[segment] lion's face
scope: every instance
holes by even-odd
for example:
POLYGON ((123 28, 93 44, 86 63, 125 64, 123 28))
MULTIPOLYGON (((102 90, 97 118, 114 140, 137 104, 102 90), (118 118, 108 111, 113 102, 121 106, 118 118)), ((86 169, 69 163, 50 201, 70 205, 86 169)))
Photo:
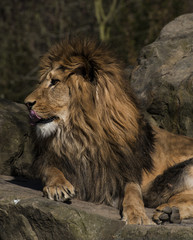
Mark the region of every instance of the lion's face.
POLYGON ((46 137, 55 132, 62 120, 64 123, 68 113, 68 107, 70 96, 70 90, 67 83, 69 73, 59 63, 55 62, 47 73, 42 77, 36 90, 31 93, 25 100, 25 102, 29 110, 30 120, 31 118, 31 124, 36 126, 37 134, 46 137))

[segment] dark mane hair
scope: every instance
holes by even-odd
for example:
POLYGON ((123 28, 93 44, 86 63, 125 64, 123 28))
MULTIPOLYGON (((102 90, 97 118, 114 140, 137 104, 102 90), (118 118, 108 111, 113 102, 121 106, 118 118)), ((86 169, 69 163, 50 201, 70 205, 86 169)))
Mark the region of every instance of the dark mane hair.
POLYGON ((53 62, 59 62, 62 68, 69 70, 68 82, 71 98, 68 109, 69 114, 68 119, 59 126, 57 132, 47 139, 41 139, 37 140, 38 154, 42 160, 38 160, 34 162, 35 169, 39 168, 40 172, 46 166, 50 165, 55 166, 63 172, 65 176, 75 187, 77 191, 77 195, 79 199, 102 203, 111 204, 118 197, 122 198, 124 191, 124 187, 127 182, 136 182, 141 183, 142 170, 151 171, 153 166, 150 155, 153 150, 154 135, 150 126, 143 118, 136 104, 136 102, 131 89, 127 95, 123 88, 123 83, 124 77, 122 67, 114 57, 101 45, 86 39, 70 39, 62 42, 53 46, 50 50, 41 60, 40 67, 40 79, 44 77, 51 69, 53 62))

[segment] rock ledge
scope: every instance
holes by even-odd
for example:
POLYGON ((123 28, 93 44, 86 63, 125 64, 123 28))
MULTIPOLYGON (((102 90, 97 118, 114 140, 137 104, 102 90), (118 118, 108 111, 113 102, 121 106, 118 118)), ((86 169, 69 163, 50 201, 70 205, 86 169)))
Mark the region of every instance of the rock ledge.
MULTIPOLYGON (((193 239, 193 229, 192 225, 193 221, 188 220, 179 225, 146 226, 128 225, 121 221, 117 210, 113 208, 102 205, 98 205, 90 203, 73 200, 71 206, 60 202, 51 201, 42 197, 41 186, 38 182, 19 178, 16 179, 9 176, 0 176, 0 239, 4 240, 8 240, 12 239, 16 240, 25 239, 33 240, 40 239, 48 239, 83 240, 110 240, 151 239, 173 239, 178 240, 183 239, 193 239)), ((147 213, 151 218, 153 210, 151 209, 147 209, 147 213)))

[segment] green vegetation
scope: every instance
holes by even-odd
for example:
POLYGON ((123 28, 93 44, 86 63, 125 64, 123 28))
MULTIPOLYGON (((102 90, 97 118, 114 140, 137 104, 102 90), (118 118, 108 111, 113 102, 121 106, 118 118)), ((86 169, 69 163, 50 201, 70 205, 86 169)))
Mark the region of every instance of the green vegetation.
POLYGON ((0 82, 0 98, 5 98, 20 102, 22 102, 25 96, 30 92, 37 81, 38 75, 38 64, 40 56, 54 43, 62 39, 71 34, 76 35, 94 36, 109 43, 121 60, 130 65, 135 65, 139 50, 144 46, 155 40, 163 26, 174 18, 184 13, 193 11, 193 4, 188 0, 183 1, 177 0, 157 0, 153 1, 149 0, 56 0, 41 0, 37 1, 31 0, 1 0, 0 9, 0 50, 1 54, 0 61, 0 71, 1 75, 0 82))

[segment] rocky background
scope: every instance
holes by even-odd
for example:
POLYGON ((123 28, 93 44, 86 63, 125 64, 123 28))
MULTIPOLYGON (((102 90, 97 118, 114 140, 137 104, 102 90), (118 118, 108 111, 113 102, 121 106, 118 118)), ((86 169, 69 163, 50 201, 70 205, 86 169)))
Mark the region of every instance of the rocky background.
POLYGON ((132 73, 131 78, 131 85, 140 99, 144 109, 151 118, 152 122, 161 127, 175 133, 187 135, 193 137, 193 56, 193 14, 187 14, 177 18, 168 24, 162 29, 160 34, 156 41, 142 49, 139 58, 139 63, 132 73))
MULTIPOLYGON (((121 240, 126 239, 193 239, 193 233, 192 220, 184 221, 181 225, 151 226, 126 226, 119 219, 118 212, 114 209, 104 206, 99 206, 74 200, 71 206, 63 203, 53 202, 43 198, 40 190, 41 186, 38 182, 10 177, 1 176, 0 181, 0 239, 75 239, 79 240, 84 239, 100 240, 111 239, 121 240)), ((188 14, 179 17, 164 27, 156 41, 142 49, 137 67, 129 74, 128 78, 142 105, 146 117, 154 124, 173 132, 187 135, 193 137, 193 125, 192 121, 193 117, 193 59, 192 55, 193 47, 193 14, 188 14)), ((4 100, 0 100, 0 174, 26 177, 30 178, 30 164, 33 157, 31 153, 33 145, 30 141, 30 127, 28 123, 28 115, 24 105, 4 100)), ((148 215, 152 216, 152 210, 147 208, 148 215)))

